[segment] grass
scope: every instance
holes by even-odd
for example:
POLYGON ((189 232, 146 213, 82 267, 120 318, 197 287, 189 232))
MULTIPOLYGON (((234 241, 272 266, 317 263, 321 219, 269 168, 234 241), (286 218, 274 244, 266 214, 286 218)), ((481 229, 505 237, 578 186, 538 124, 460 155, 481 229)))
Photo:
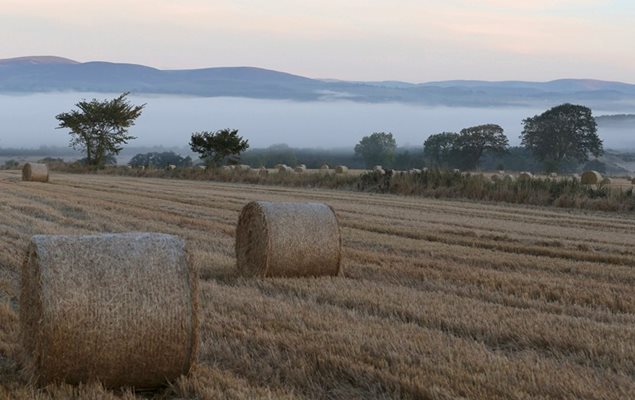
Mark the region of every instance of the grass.
POLYGON ((464 398, 503 399, 563 398, 614 399, 634 398, 635 388, 635 216, 630 213, 610 213, 342 191, 229 183, 75 174, 53 174, 50 184, 21 182, 18 173, 0 171, 0 398, 181 398, 280 399, 420 398, 437 399, 464 398), (19 373, 17 331, 19 270, 29 237, 36 233, 69 234, 142 230, 177 234, 192 244, 194 260, 201 270, 202 329, 200 355, 193 373, 159 392, 147 394, 108 391, 95 384, 76 387, 61 385, 37 390, 19 373), (342 230, 344 277, 315 279, 244 279, 235 274, 234 233, 239 211, 250 200, 327 202, 336 209, 342 230))
POLYGON ((281 174, 274 170, 264 177, 253 171, 240 171, 226 172, 219 169, 202 170, 197 168, 180 168, 173 170, 151 169, 130 169, 123 167, 111 167, 95 172, 82 167, 66 167, 61 170, 67 172, 91 173, 110 175, 197 180, 211 180, 219 182, 228 182, 296 187, 336 189, 351 191, 375 192, 448 199, 452 198, 544 206, 549 206, 607 211, 635 211, 634 187, 629 181, 622 179, 626 183, 609 185, 581 185, 577 179, 562 177, 557 178, 541 177, 530 180, 501 180, 493 182, 488 175, 477 173, 465 173, 434 169, 416 173, 396 172, 390 177, 360 170, 350 171, 346 174, 335 174, 333 170, 327 173, 315 170, 304 173, 281 174))

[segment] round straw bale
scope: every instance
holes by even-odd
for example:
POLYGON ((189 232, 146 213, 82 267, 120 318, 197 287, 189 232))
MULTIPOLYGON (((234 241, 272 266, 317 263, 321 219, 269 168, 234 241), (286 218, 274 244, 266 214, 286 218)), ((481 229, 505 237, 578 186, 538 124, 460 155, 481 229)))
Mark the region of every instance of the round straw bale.
POLYGON ((188 373, 196 354, 198 339, 198 299, 197 278, 182 240, 174 236, 155 233, 125 233, 83 236, 58 236, 38 235, 32 237, 22 271, 20 306, 21 333, 27 370, 40 385, 62 381, 73 384, 95 381, 112 388, 126 386, 144 389, 155 388, 188 373))
POLYGON ((604 177, 601 181, 600 183, 605 185, 609 185, 612 184, 612 179, 608 177, 604 177))
POLYGON ((422 170, 420 169, 413 168, 408 171, 409 174, 418 174, 422 172, 422 170))
POLYGON ((589 170, 582 173, 581 178, 581 183, 584 184, 599 184, 602 180, 602 175, 598 172, 593 170, 589 170))
POLYGON ((302 165, 297 166, 294 170, 298 173, 302 173, 306 172, 306 166, 302 165))
POLYGON ((325 163, 326 164, 322 164, 320 167, 321 170, 328 170, 330 169, 329 165, 325 163))
POLYGON ((555 172, 551 172, 553 173, 550 173, 550 177, 553 178, 557 178, 558 176, 559 175, 555 172))
POLYGON ((283 165, 278 168, 278 172, 282 174, 291 173, 295 172, 294 171, 294 169, 286 165, 283 165))
POLYGON ((249 165, 243 164, 237 164, 239 165, 235 165, 234 168, 236 170, 246 172, 251 170, 251 168, 249 165))
POLYGON ((348 167, 343 165, 338 165, 335 170, 336 173, 339 174, 344 174, 348 173, 348 167))
POLYGON ((172 170, 176 169, 176 165, 172 164, 169 164, 167 168, 168 170, 172 170))
POLYGON ((244 276, 277 277, 288 277, 338 275, 340 271, 341 251, 341 237, 337 219, 334 211, 330 206, 320 203, 275 203, 258 201, 247 204, 240 214, 236 234, 237 269, 244 276))
POLYGON ((49 176, 48 165, 41 163, 26 163, 22 170, 22 181, 49 182, 49 176))
POLYGON ((520 181, 528 181, 533 179, 534 177, 532 173, 524 171, 519 174, 518 179, 520 181))
POLYGON ((456 173, 461 173, 460 169, 453 169, 453 172, 456 173))
POLYGON ((221 171, 227 173, 232 172, 233 170, 232 166, 230 166, 224 165, 226 166, 222 166, 221 171))
POLYGON ((428 172, 429 169, 426 167, 425 166, 422 170, 422 172, 428 172))
POLYGON ((503 180, 507 182, 514 182, 516 179, 517 178, 513 175, 511 174, 507 174, 503 176, 503 180))
POLYGON ((376 165, 373 169, 374 172, 380 175, 385 175, 385 171, 381 165, 376 165))
POLYGON ((497 182, 501 180, 503 178, 498 174, 494 174, 490 176, 490 180, 493 182, 497 182))

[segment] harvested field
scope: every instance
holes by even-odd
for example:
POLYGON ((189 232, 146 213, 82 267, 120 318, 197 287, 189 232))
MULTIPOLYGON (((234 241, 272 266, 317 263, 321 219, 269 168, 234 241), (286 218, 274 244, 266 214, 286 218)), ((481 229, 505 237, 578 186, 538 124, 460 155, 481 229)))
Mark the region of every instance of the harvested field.
POLYGON ((347 192, 147 178, 54 174, 49 184, 22 182, 19 172, 0 172, 0 398, 135 398, 131 392, 109 392, 94 384, 81 387, 53 386, 38 392, 21 377, 16 362, 17 346, 19 271, 31 234, 71 234, 130 231, 154 231, 178 235, 192 244, 194 261, 201 271, 201 339, 198 363, 191 375, 155 395, 161 398, 305 399, 324 398, 456 398, 511 399, 560 398, 622 399, 635 398, 635 214, 589 212, 347 192), (326 202, 336 210, 341 228, 343 277, 253 279, 239 278, 235 265, 234 236, 239 211, 252 200, 326 202))

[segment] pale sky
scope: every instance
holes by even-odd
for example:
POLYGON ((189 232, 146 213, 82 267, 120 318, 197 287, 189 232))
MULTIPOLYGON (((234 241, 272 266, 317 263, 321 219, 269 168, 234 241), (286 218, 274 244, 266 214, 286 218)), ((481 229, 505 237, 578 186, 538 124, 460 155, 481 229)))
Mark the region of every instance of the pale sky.
POLYGON ((516 80, 549 80, 561 78, 591 78, 635 83, 635 0, 445 0, 441 1, 421 0, 124 0, 0 0, 0 58, 34 55, 57 55, 81 61, 95 60, 136 63, 168 69, 225 66, 254 66, 284 71, 310 77, 355 80, 400 80, 414 82, 455 79, 516 80))

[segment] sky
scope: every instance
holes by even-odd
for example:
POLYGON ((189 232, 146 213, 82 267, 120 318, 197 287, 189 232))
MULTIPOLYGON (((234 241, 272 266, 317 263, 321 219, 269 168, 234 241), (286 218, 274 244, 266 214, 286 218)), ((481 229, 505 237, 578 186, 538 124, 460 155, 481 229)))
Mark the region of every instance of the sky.
POLYGON ((344 0, 90 0, 0 0, 0 58, 34 55, 57 55, 81 61, 106 61, 136 63, 167 69, 196 68, 223 66, 253 66, 273 69, 311 77, 350 80, 397 80, 413 82, 459 79, 514 80, 542 81, 563 78, 588 78, 635 83, 635 52, 631 49, 635 38, 635 1, 631 0, 344 0))

